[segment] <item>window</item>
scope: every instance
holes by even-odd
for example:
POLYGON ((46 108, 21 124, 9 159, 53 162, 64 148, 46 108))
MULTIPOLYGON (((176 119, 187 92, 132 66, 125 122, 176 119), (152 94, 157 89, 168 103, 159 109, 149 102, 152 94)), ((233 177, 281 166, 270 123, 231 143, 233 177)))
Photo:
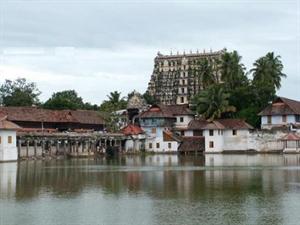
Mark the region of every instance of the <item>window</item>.
POLYGON ((215 142, 211 141, 209 143, 209 148, 214 148, 214 143, 215 142))
POLYGON ((8 136, 8 143, 11 144, 12 142, 12 136, 8 136))
POLYGON ((152 143, 149 143, 149 149, 152 149, 152 143))
POLYGON ((180 132, 181 136, 184 136, 184 131, 182 131, 180 132))
POLYGON ((172 145, 171 143, 168 143, 168 148, 171 149, 172 145))
POLYGON ((182 117, 180 117, 180 122, 184 122, 184 118, 182 117))
POLYGON ((152 128, 151 131, 152 134, 155 134, 156 132, 156 128, 152 128))
POLYGON ((185 85, 185 80, 182 80, 182 84, 185 85))
POLYGON ((286 115, 282 115, 282 122, 285 123, 287 122, 287 116, 286 115))
POLYGON ((185 89, 183 88, 181 88, 181 93, 185 93, 185 89))
POLYGON ((160 143, 156 143, 156 148, 160 148, 160 143))
POLYGON ((194 130, 193 132, 193 136, 203 136, 203 131, 201 130, 194 130))
POLYGON ((184 97, 179 98, 181 99, 181 103, 184 103, 184 97))
POLYGON ((232 134, 233 136, 237 135, 237 131, 236 130, 232 130, 232 134))
POLYGON ((296 115, 295 117, 296 117, 295 121, 296 119, 296 122, 300 122, 300 115, 296 115))
POLYGON ((214 134, 214 130, 209 130, 209 136, 213 136, 214 134))
POLYGON ((267 123, 270 124, 272 123, 272 119, 271 115, 268 115, 267 118, 267 123))

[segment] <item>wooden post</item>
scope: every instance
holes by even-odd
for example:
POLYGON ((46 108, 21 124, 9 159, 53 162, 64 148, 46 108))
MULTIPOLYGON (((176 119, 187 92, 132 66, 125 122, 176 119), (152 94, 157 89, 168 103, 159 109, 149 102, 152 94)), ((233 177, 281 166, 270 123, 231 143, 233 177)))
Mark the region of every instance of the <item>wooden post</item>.
POLYGON ((78 141, 75 141, 75 150, 78 155, 78 152, 79 146, 78 143, 79 145, 78 141))

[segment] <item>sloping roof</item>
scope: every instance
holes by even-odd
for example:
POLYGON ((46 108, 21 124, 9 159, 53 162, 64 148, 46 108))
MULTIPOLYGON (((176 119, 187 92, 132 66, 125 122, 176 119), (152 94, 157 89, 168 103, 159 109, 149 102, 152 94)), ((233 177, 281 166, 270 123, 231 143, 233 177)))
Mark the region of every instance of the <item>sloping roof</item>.
POLYGON ((281 138, 281 140, 295 141, 300 140, 300 136, 294 133, 288 133, 288 134, 281 138))
POLYGON ((257 115, 263 116, 270 115, 294 115, 292 114, 300 115, 300 101, 290 99, 282 97, 278 97, 268 106, 262 111, 257 115))
POLYGON ((163 141, 175 141, 180 142, 182 141, 182 137, 179 136, 171 132, 171 131, 166 130, 164 131, 163 132, 163 141))
POLYGON ((159 105, 153 105, 151 108, 146 111, 142 112, 140 115, 141 118, 174 118, 173 114, 169 112, 170 111, 164 109, 164 108, 159 105))
POLYGON ((160 105, 160 106, 164 111, 168 112, 174 116, 177 115, 194 115, 195 113, 191 110, 189 109, 188 104, 185 104, 181 105, 160 105))
POLYGON ((191 120, 188 125, 188 130, 199 130, 206 126, 209 122, 203 119, 193 119, 195 120, 191 120))
POLYGON ((243 120, 241 119, 218 119, 217 122, 218 122, 224 126, 226 130, 227 129, 254 129, 253 127, 243 120))
POLYGON ((0 130, 17 130, 22 128, 20 127, 14 123, 10 121, 7 120, 7 117, 2 117, 0 120, 0 130))
POLYGON ((122 133, 126 135, 136 135, 144 133, 144 131, 138 126, 131 124, 128 125, 121 130, 122 133))
POLYGON ((0 114, 7 116, 8 120, 13 121, 46 122, 65 123, 67 122, 87 124, 104 124, 104 120, 96 111, 82 110, 53 110, 43 109, 35 107, 0 107, 0 114))
POLYGON ((183 140, 181 144, 178 149, 179 152, 189 152, 204 151, 205 149, 205 138, 203 137, 183 137, 183 140))
POLYGON ((78 122, 84 124, 104 124, 104 120, 103 120, 102 116, 99 115, 99 112, 95 111, 87 110, 76 110, 72 111, 69 112, 71 112, 71 116, 78 122))
POLYGON ((188 105, 165 105, 159 104, 161 105, 154 105, 150 107, 147 111, 143 112, 140 116, 142 118, 152 117, 161 118, 171 118, 176 116, 177 115, 194 115, 194 114, 188 107, 188 105))
POLYGON ((196 119, 189 122, 188 129, 191 130, 198 130, 217 129, 253 129, 253 127, 241 119, 220 119, 209 122, 205 120, 202 120, 196 119))

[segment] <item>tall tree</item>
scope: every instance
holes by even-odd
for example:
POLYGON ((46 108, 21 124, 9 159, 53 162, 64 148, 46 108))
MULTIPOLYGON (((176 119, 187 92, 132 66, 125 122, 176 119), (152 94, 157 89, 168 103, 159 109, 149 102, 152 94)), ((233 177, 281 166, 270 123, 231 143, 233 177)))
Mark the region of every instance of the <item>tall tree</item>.
POLYGON ((122 109, 125 109, 127 105, 127 101, 123 98, 125 97, 121 97, 121 92, 115 91, 114 92, 110 92, 109 96, 108 94, 107 96, 108 100, 103 101, 103 102, 100 106, 100 110, 106 112, 111 112, 122 109))
POLYGON ((274 56, 274 52, 269 52, 263 57, 262 57, 255 61, 253 70, 252 68, 250 72, 253 72, 253 83, 256 84, 256 83, 261 84, 271 84, 274 88, 278 90, 281 86, 281 82, 282 78, 286 78, 286 75, 282 72, 283 68, 283 65, 280 59, 282 57, 278 56, 274 56))
POLYGON ((252 72, 253 76, 252 84, 256 94, 256 98, 259 108, 265 107, 268 103, 274 99, 276 92, 281 86, 281 80, 287 76, 282 72, 283 68, 283 65, 280 59, 280 56, 275 56, 273 52, 269 52, 264 56, 255 61, 254 65, 253 63, 254 68, 249 71, 252 72))
POLYGON ((211 85, 219 83, 217 67, 217 63, 208 58, 204 58, 198 62, 198 66, 195 72, 197 74, 198 78, 198 82, 203 84, 204 87, 207 87, 211 85))
POLYGON ((242 57, 239 55, 237 51, 232 51, 234 52, 225 52, 222 56, 220 62, 220 67, 221 79, 222 81, 229 90, 235 89, 237 87, 243 85, 246 81, 247 83, 247 77, 245 74, 245 67, 241 62, 242 57))
POLYGON ((0 94, 1 104, 5 106, 30 106, 39 104, 39 100, 38 97, 41 93, 36 86, 36 84, 32 82, 27 82, 25 78, 19 78, 13 81, 9 80, 5 80, 5 83, 1 85, 0 90, 0 94))
POLYGON ((69 109, 73 110, 80 109, 84 109, 84 104, 82 98, 78 96, 77 92, 74 90, 64 90, 66 91, 57 92, 52 95, 51 98, 46 101, 43 106, 44 108, 61 110, 64 109, 69 109))
POLYGON ((196 111, 199 115, 202 115, 205 119, 212 120, 220 118, 226 113, 233 112, 235 112, 235 107, 230 105, 228 100, 230 96, 229 94, 224 92, 222 85, 214 85, 198 94, 194 97, 193 101, 194 107, 196 111))

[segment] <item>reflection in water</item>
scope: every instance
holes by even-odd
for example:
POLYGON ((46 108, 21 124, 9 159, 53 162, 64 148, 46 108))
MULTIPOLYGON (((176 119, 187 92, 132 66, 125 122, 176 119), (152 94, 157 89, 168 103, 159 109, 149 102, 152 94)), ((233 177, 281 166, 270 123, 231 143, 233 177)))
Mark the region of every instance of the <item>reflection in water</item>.
POLYGON ((296 224, 300 218, 298 211, 300 207, 300 157, 296 155, 213 155, 198 156, 155 155, 151 156, 127 156, 116 158, 85 159, 41 161, 29 161, 0 164, 0 224, 128 224, 197 224, 201 223, 210 224, 296 224))

